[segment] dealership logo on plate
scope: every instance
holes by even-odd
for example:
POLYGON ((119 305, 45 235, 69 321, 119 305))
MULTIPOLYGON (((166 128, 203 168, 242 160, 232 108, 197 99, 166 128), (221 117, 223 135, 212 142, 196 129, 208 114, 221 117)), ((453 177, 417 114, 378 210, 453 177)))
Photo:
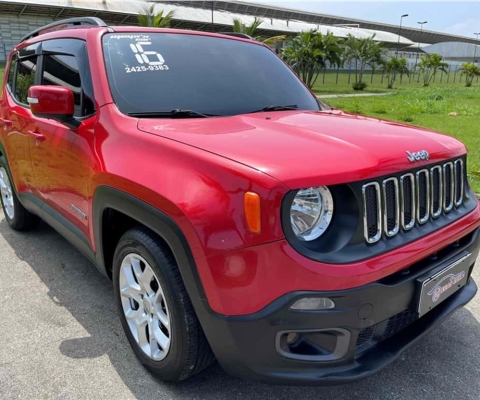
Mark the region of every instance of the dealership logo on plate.
POLYGON ((453 287, 460 281, 465 278, 466 273, 463 271, 457 274, 450 274, 446 276, 439 282, 437 284, 427 295, 432 296, 432 300, 434 303, 438 301, 442 295, 442 294, 446 292, 453 287))

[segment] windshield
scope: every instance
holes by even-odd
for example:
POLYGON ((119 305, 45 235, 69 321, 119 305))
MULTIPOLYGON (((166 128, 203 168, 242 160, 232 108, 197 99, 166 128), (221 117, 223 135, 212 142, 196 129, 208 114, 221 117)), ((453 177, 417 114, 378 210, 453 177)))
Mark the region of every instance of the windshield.
POLYGON ((262 46, 235 40, 197 35, 164 33, 132 34, 112 34, 104 35, 103 44, 108 77, 113 97, 119 109, 126 114, 166 112, 173 110, 190 110, 207 115, 233 115, 259 111, 266 107, 294 106, 300 110, 319 110, 320 106, 316 99, 282 61, 270 50, 262 46))

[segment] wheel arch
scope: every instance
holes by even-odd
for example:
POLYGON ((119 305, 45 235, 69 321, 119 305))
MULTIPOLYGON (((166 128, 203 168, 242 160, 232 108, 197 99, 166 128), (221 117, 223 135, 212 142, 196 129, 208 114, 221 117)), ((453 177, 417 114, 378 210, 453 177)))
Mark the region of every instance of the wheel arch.
POLYGON ((109 248, 104 234, 106 230, 105 223, 109 221, 105 217, 108 212, 120 213, 128 219, 127 226, 123 226, 123 231, 131 227, 141 225, 151 230, 166 244, 176 260, 182 278, 193 305, 198 315, 200 303, 209 308, 204 289, 198 273, 194 257, 187 240, 181 229, 172 218, 163 212, 143 201, 123 191, 107 186, 98 186, 93 197, 94 240, 96 251, 96 263, 99 269, 106 275, 111 277, 110 269, 112 260, 108 254, 109 248))

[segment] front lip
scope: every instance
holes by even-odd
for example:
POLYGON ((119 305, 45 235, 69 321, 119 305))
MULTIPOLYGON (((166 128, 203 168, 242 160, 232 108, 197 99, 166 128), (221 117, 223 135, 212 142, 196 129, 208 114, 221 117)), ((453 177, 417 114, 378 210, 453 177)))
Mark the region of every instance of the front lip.
POLYGON ((323 371, 313 368, 298 377, 295 370, 285 371, 262 371, 265 380, 275 383, 294 385, 338 385, 350 383, 364 379, 377 373, 399 358, 401 354, 437 327, 453 313, 467 304, 474 298, 477 292, 477 286, 471 278, 467 285, 460 291, 453 295, 448 304, 443 307, 433 311, 399 333, 381 343, 371 350, 364 353, 356 359, 351 368, 342 368, 323 371))

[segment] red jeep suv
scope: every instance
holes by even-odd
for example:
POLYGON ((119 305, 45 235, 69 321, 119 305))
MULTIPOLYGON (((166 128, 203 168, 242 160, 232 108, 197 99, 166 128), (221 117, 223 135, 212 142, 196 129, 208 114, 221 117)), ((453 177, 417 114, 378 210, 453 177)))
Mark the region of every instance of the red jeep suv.
POLYGON ((226 371, 245 377, 288 384, 322 384, 345 383, 371 375, 397 358, 402 351, 474 297, 477 289, 470 275, 479 251, 479 205, 467 182, 465 145, 453 138, 414 127, 348 114, 323 105, 270 48, 248 38, 182 30, 108 26, 96 17, 62 20, 29 34, 9 55, 0 107, 0 182, 3 209, 7 223, 15 230, 29 230, 42 219, 64 236, 113 282, 114 294, 125 334, 141 364, 164 380, 181 381, 209 366, 216 358, 226 371))

